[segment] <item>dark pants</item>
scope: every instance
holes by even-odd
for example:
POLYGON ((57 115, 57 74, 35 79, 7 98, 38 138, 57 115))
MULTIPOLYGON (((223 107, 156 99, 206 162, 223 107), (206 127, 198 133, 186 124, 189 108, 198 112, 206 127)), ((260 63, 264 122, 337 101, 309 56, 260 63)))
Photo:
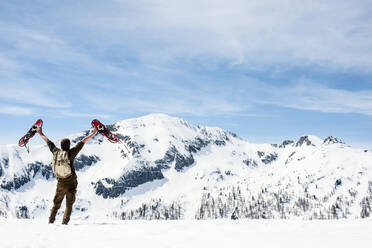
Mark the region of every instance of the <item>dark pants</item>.
POLYGON ((52 223, 55 221, 55 218, 58 211, 64 198, 65 195, 66 197, 66 208, 64 214, 63 220, 62 224, 66 224, 69 222, 72 210, 72 208, 76 198, 76 190, 78 182, 74 176, 69 177, 71 178, 64 179, 60 179, 58 180, 56 192, 53 201, 54 205, 52 209, 51 208, 51 213, 49 218, 49 222, 52 223))

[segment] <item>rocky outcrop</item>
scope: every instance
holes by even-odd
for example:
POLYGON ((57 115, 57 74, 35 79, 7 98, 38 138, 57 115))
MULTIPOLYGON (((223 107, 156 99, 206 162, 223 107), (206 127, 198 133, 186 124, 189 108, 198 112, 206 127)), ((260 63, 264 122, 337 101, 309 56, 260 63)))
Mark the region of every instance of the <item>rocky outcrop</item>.
POLYGON ((37 161, 36 162, 27 164, 26 168, 24 169, 22 174, 13 176, 12 180, 2 180, 1 185, 0 183, 0 188, 7 190, 16 190, 20 188, 31 181, 37 174, 39 174, 43 177, 48 180, 50 178, 54 178, 55 176, 49 164, 46 165, 41 162, 37 161))
POLYGON ((268 164, 274 161, 278 158, 278 154, 274 152, 272 153, 267 153, 260 151, 258 151, 257 154, 261 159, 261 160, 264 164, 268 164))
MULTIPOLYGON (((200 151, 203 148, 209 145, 211 142, 210 140, 202 139, 199 137, 198 137, 194 139, 196 140, 190 141, 183 141, 184 145, 185 143, 185 148, 188 152, 192 153, 196 153, 200 151)), ((220 144, 222 143, 216 142, 220 144)))
POLYGON ((76 158, 74 162, 74 166, 77 171, 81 170, 86 167, 90 167, 91 166, 101 160, 100 159, 98 156, 94 155, 87 156, 83 154, 80 155, 80 156, 76 158))
POLYGON ((174 161, 175 157, 175 154, 179 152, 177 150, 173 145, 165 154, 163 158, 155 161, 154 163, 156 164, 158 168, 163 169, 168 169, 170 168, 170 164, 174 161))
POLYGON ((171 164, 175 162, 175 168, 178 172, 185 168, 190 166, 194 163, 194 159, 192 154, 184 155, 179 152, 174 146, 171 146, 169 150, 168 150, 163 158, 155 161, 155 163, 159 169, 167 169, 171 167, 171 164))
POLYGON ((258 165, 256 161, 250 158, 243 160, 243 163, 248 166, 253 167, 257 167, 258 165))
POLYGON ((316 145, 312 144, 312 143, 308 136, 303 136, 296 142, 295 146, 297 147, 301 147, 302 145, 311 146, 309 145, 314 146, 316 145))
POLYGON ((115 180, 111 178, 105 178, 100 180, 94 184, 95 192, 98 195, 102 195, 103 198, 114 198, 119 196, 123 194, 128 190, 136 187, 147 182, 152 182, 150 181, 162 179, 165 177, 162 173, 160 168, 156 167, 143 167, 143 168, 126 173, 119 178, 120 179, 115 180))
POLYGON ((290 145, 293 145, 294 143, 294 141, 290 140, 284 140, 281 145, 279 145, 280 148, 284 148, 290 145))
POLYGON ((340 139, 336 137, 330 136, 326 138, 323 142, 323 144, 338 144, 336 143, 344 144, 344 142, 340 139))
MULTIPOLYGON (((135 157, 139 157, 140 155, 140 150, 144 148, 146 146, 143 144, 138 144, 136 141, 132 140, 130 136, 126 135, 122 135, 118 133, 115 134, 119 140, 120 141, 131 151, 131 155, 135 157)), ((127 151, 122 150, 121 152, 123 155, 123 157, 127 157, 126 153, 127 151)))
POLYGON ((0 160, 0 177, 4 174, 4 170, 8 168, 9 166, 9 158, 4 158, 0 160))
POLYGON ((262 159, 261 160, 264 164, 268 164, 274 161, 278 158, 278 154, 274 152, 275 153, 272 153, 265 155, 266 156, 262 159))

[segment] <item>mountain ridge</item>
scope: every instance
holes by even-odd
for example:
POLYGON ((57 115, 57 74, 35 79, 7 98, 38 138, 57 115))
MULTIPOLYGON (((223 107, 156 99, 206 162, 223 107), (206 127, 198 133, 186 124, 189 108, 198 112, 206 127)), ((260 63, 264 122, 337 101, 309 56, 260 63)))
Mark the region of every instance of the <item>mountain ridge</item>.
MULTIPOLYGON (((143 117, 119 121, 108 126, 129 149, 130 153, 119 143, 114 145, 98 134, 83 149, 77 158, 75 164, 79 180, 78 194, 73 216, 80 218, 93 218, 97 216, 124 219, 229 218, 302 218, 307 219, 330 218, 351 218, 370 217, 372 203, 371 152, 351 148, 337 138, 330 136, 324 139, 309 135, 303 135, 296 141, 285 140, 280 144, 252 144, 233 133, 217 127, 195 126, 179 118, 161 114, 152 114, 143 117)), ((47 215, 55 189, 55 177, 50 169, 51 155, 46 145, 30 147, 30 155, 20 148, 10 145, 0 146, 0 217, 41 218, 47 215)), ((74 144, 90 132, 86 130, 69 136, 74 144)))

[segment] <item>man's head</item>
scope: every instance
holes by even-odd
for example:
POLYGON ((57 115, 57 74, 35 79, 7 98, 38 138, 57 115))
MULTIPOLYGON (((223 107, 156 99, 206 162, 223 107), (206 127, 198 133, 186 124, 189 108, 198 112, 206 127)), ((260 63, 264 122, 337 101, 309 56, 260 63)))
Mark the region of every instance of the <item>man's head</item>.
POLYGON ((61 140, 61 149, 65 151, 69 151, 70 147, 70 140, 67 138, 65 138, 61 140))

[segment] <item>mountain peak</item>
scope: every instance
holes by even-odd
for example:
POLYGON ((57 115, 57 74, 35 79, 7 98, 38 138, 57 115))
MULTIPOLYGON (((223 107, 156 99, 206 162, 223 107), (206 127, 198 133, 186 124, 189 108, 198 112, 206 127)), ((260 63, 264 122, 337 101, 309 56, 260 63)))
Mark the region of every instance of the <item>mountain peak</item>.
POLYGON ((289 145, 293 145, 294 143, 294 141, 290 140, 285 140, 282 142, 283 143, 279 145, 280 148, 284 148, 289 145))
POLYGON ((165 114, 159 113, 150 113, 152 114, 142 115, 144 116, 129 118, 120 120, 117 122, 128 122, 139 121, 143 121, 159 119, 167 119, 176 118, 165 114))
POLYGON ((304 145, 309 146, 313 146, 318 147, 324 142, 321 139, 315 136, 309 135, 305 135, 301 137, 300 138, 296 143, 295 146, 298 147, 300 147, 304 145))
POLYGON ((152 114, 148 114, 138 118, 136 119, 160 119, 164 120, 175 119, 181 119, 176 117, 175 117, 162 113, 150 113, 152 114))
POLYGON ((140 117, 127 119, 118 121, 117 124, 124 123, 133 123, 131 124, 138 123, 145 123, 151 124, 149 123, 165 122, 169 122, 178 123, 180 122, 183 123, 187 122, 180 118, 171 116, 166 114, 160 113, 154 113, 146 115, 140 117))
POLYGON ((336 137, 330 136, 328 137, 324 140, 323 144, 334 144, 338 143, 343 144, 345 143, 340 139, 336 137))

